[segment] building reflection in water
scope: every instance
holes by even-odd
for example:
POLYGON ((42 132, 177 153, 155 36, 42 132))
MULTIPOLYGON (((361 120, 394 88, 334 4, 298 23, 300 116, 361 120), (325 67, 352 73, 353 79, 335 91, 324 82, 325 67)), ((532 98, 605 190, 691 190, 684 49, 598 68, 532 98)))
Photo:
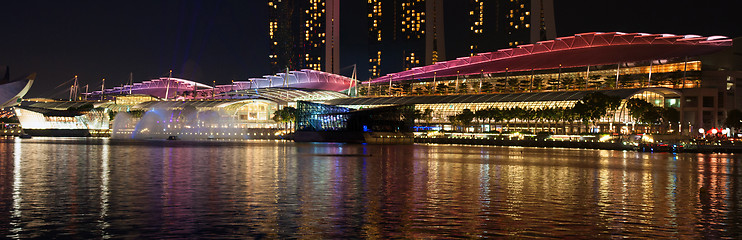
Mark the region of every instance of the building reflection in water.
POLYGON ((229 236, 260 238, 470 238, 493 237, 615 238, 735 238, 742 234, 739 200, 742 195, 738 156, 727 154, 686 154, 648 153, 595 150, 433 145, 385 146, 329 144, 298 144, 287 142, 252 141, 247 144, 162 143, 71 142, 60 143, 34 139, 28 142, 0 141, 0 227, 2 236, 20 238, 44 238, 64 235, 82 238, 176 238, 229 236))
POLYGON ((15 149, 15 144, 0 141, 0 236, 6 236, 10 235, 9 231, 11 228, 12 214, 14 210, 14 200, 13 195, 15 186, 14 183, 15 177, 14 170, 16 169, 15 160, 15 154, 18 154, 15 149))
POLYGON ((99 226, 100 236, 105 239, 109 238, 111 237, 107 231, 107 228, 111 225, 107 222, 109 207, 109 198, 110 192, 109 188, 110 180, 110 173, 109 166, 110 158, 109 139, 104 139, 101 148, 100 156, 101 156, 100 188, 100 203, 99 226))

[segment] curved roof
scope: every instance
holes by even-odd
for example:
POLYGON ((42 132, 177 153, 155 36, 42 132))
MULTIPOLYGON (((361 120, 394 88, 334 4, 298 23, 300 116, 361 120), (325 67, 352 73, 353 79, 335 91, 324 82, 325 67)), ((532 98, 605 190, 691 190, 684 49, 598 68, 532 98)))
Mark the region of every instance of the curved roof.
POLYGON ((524 71, 576 67, 591 65, 602 65, 649 60, 665 59, 701 55, 717 51, 732 45, 732 39, 721 36, 702 37, 695 35, 684 35, 629 33, 612 32, 608 33, 597 33, 593 32, 525 45, 521 45, 516 48, 502 49, 495 52, 481 53, 475 56, 455 59, 384 76, 371 80, 371 82, 378 82, 399 81, 425 78, 494 73, 509 71, 524 71))
MULTIPOLYGON (((144 94, 162 98, 172 98, 183 92, 195 92, 196 94, 184 97, 186 99, 208 99, 215 95, 220 95, 233 93, 237 91, 273 88, 313 89, 331 91, 342 91, 350 88, 356 84, 356 80, 340 75, 319 71, 307 69, 299 71, 292 71, 269 76, 263 76, 263 78, 251 78, 247 81, 235 81, 231 84, 223 85, 219 85, 214 87, 186 79, 162 77, 162 78, 106 89, 104 94, 144 94)), ((95 91, 89 94, 92 96, 100 95, 102 91, 95 91)))
POLYGON ((333 91, 313 89, 280 88, 275 87, 273 88, 265 88, 242 90, 225 93, 228 98, 245 99, 264 99, 276 102, 282 104, 295 101, 322 101, 348 97, 348 95, 339 92, 333 91))
MULTIPOLYGON (((118 86, 104 90, 104 94, 141 94, 153 96, 161 98, 170 97, 174 96, 178 90, 183 91, 191 91, 197 89, 210 89, 213 87, 201 83, 185 79, 162 77, 157 79, 153 79, 129 85, 118 86)), ((90 96, 94 96, 101 95, 103 92, 99 90, 87 93, 90 96)))
POLYGON ((220 111, 224 111, 228 113, 232 113, 242 107, 252 104, 259 103, 268 104, 272 103, 271 101, 262 99, 242 99, 240 100, 197 100, 175 101, 153 101, 140 103, 134 107, 138 109, 148 110, 158 108, 166 109, 189 108, 194 108, 202 110, 207 109, 220 111))
POLYGON ((207 108, 218 108, 223 106, 241 102, 241 100, 189 100, 185 101, 154 101, 144 102, 136 105, 134 108, 140 109, 161 108, 180 108, 184 107, 207 108))
POLYGON ((637 89, 622 89, 610 90, 588 91, 570 91, 523 93, 501 94, 478 94, 456 95, 407 96, 403 97, 382 97, 360 98, 344 98, 327 101, 326 104, 335 105, 393 105, 416 104, 466 103, 480 103, 503 102, 527 102, 550 101, 576 101, 581 99, 586 95, 595 92, 600 92, 610 96, 616 96, 625 99, 637 94, 648 91, 661 93, 666 96, 676 97, 681 95, 678 91, 667 88, 639 88, 637 89))
POLYGON ((25 95, 33 84, 36 74, 34 73, 25 78, 25 79, 13 81, 4 84, 0 84, 0 109, 12 106, 17 105, 17 100, 25 95))
POLYGON ((328 90, 333 91, 340 91, 345 90, 351 87, 355 84, 355 80, 347 77, 335 74, 319 71, 307 69, 303 69, 300 71, 292 71, 288 72, 288 77, 286 73, 277 73, 276 75, 268 76, 263 76, 263 78, 250 78, 248 82, 234 82, 235 90, 239 90, 259 88, 282 87, 328 90))

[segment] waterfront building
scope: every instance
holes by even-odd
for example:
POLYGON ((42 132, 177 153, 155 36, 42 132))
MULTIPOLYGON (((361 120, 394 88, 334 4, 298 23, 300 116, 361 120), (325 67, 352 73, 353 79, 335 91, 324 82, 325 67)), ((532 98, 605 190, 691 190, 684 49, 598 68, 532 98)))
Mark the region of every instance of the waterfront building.
POLYGON ((412 132, 414 124, 414 105, 400 105, 363 109, 353 109, 303 101, 298 101, 296 115, 296 130, 294 134, 294 140, 298 142, 333 142, 356 143, 389 144, 413 144, 412 132))
POLYGON ((275 138, 275 130, 281 127, 272 117, 275 111, 287 106, 295 106, 298 101, 322 102, 336 98, 349 96, 355 86, 355 80, 338 75, 307 69, 299 71, 292 71, 241 81, 236 81, 231 84, 211 86, 186 79, 164 77, 83 94, 84 101, 60 101, 48 99, 30 99, 14 109, 23 129, 32 135, 59 136, 91 136, 110 135, 121 138, 145 138, 163 139, 173 136, 183 139, 216 138, 227 139, 262 138, 275 138))
POLYGON ((116 96, 136 94, 141 94, 163 99, 192 100, 234 99, 247 98, 266 97, 274 95, 278 92, 292 92, 292 95, 311 97, 309 93, 317 93, 316 95, 330 94, 337 97, 355 93, 350 90, 355 90, 356 83, 354 79, 331 73, 307 69, 298 71, 280 72, 274 75, 268 75, 257 78, 250 78, 245 81, 234 81, 230 84, 217 85, 213 84, 211 86, 190 80, 168 77, 164 77, 102 90, 85 93, 85 99, 91 100, 98 99, 112 99, 116 96))
MULTIPOLYGON (((417 125, 427 129, 431 128, 442 130, 454 130, 449 117, 459 114, 466 108, 474 112, 492 108, 501 109, 520 109, 527 110, 550 109, 564 110, 573 107, 586 96, 596 91, 586 91, 582 91, 557 91, 529 92, 506 94, 499 93, 479 94, 459 94, 383 97, 343 98, 334 99, 326 102, 328 104, 354 109, 372 108, 376 107, 400 105, 414 105, 416 110, 423 112, 428 108, 431 113, 429 120, 417 119, 417 125)), ((530 116, 520 116, 511 118, 506 121, 504 116, 498 121, 496 116, 481 116, 479 128, 472 126, 470 131, 510 131, 549 132, 568 134, 592 131, 614 131, 626 134, 636 129, 636 124, 630 115, 625 101, 632 98, 637 98, 663 106, 678 107, 681 92, 668 88, 630 88, 628 89, 604 90, 597 91, 608 96, 618 97, 622 101, 616 110, 609 111, 606 116, 597 120, 600 124, 589 129, 573 116, 556 116, 550 121, 544 121, 537 119, 533 111, 530 116), (563 119, 569 119, 569 123, 563 119)), ((560 110, 555 114, 563 114, 560 110)))
POLYGON ((6 67, 5 75, 0 81, 0 109, 17 105, 25 95, 33 84, 36 74, 32 74, 24 78, 15 80, 11 80, 10 77, 9 67, 6 67))
POLYGON ((340 0, 269 0, 268 4, 269 12, 269 25, 270 51, 269 56, 272 72, 283 72, 287 69, 310 69, 332 73, 338 73, 340 64, 339 60, 340 0))
MULTIPOLYGON (((454 95, 452 102, 441 102, 440 108, 458 109, 453 103, 469 104, 470 95, 499 94, 503 96, 516 96, 515 99, 531 98, 531 93, 548 92, 598 91, 619 89, 634 89, 635 94, 620 96, 625 98, 642 97, 644 93, 652 93, 659 97, 643 97, 656 106, 668 106, 676 108, 680 113, 680 130, 687 133, 702 128, 719 128, 728 110, 742 108, 742 103, 736 87, 742 75, 727 62, 731 60, 740 62, 738 54, 731 53, 732 39, 719 36, 705 37, 694 35, 623 33, 587 33, 483 53, 385 75, 364 83, 372 96, 384 96, 391 99, 414 95, 454 95)), ((636 122, 628 119, 603 119, 603 125, 623 125, 636 122)), ((334 100, 333 104, 367 107, 375 106, 376 102, 370 99, 367 105, 350 104, 344 100, 334 100)), ((560 104, 533 105, 527 108, 554 107, 566 107, 573 103, 564 102, 560 104)), ((466 106, 474 111, 497 105, 493 101, 486 104, 466 106)), ((441 111, 436 123, 443 124, 447 122, 447 115, 454 112, 441 111)), ((380 101, 386 104, 397 100, 380 101)), ((418 110, 423 110, 423 105, 417 105, 418 110)))

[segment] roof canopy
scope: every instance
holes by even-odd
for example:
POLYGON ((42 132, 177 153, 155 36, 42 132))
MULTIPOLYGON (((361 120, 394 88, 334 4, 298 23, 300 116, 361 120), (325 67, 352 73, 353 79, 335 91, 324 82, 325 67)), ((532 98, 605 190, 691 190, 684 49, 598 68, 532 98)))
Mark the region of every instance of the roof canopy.
POLYGON ((245 98, 264 99, 279 103, 280 104, 285 104, 288 102, 301 101, 299 100, 310 101, 320 101, 332 99, 348 97, 348 95, 339 92, 326 90, 313 89, 283 88, 274 87, 272 88, 266 88, 252 89, 229 92, 225 94, 230 98, 239 98, 237 99, 245 98))
POLYGON ((475 56, 455 59, 384 76, 371 80, 371 82, 378 82, 399 81, 461 75, 470 75, 492 73, 537 70, 613 64, 624 62, 631 62, 672 58, 701 55, 717 51, 732 45, 732 39, 721 36, 703 37, 694 35, 649 34, 639 33, 597 33, 593 32, 525 45, 521 45, 516 48, 504 49, 493 52, 481 53, 475 56))
MULTIPOLYGON (((326 102, 326 104, 335 105, 394 105, 417 104, 467 103, 481 103, 504 102, 528 102, 551 101, 576 101, 581 99, 588 94, 596 91, 561 91, 557 92, 546 92, 524 93, 502 94, 483 94, 449 95, 417 96, 395 97, 348 98, 335 99, 326 102)), ((603 90, 597 91, 610 96, 616 96, 623 99, 627 99, 637 94, 647 91, 656 92, 668 97, 679 97, 680 93, 674 90, 667 88, 641 88, 637 89, 629 89, 603 90)))

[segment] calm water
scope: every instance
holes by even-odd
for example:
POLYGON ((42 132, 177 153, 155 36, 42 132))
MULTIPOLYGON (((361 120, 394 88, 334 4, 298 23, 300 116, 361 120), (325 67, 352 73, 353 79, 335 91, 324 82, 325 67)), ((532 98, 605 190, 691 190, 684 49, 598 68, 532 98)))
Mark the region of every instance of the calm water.
POLYGON ((678 154, 562 149, 437 145, 387 146, 325 144, 299 144, 291 142, 256 141, 228 143, 167 141, 122 142, 104 139, 35 138, 31 139, 0 139, 0 238, 234 238, 238 239, 253 238, 465 238, 498 237, 525 238, 536 237, 573 238, 740 238, 742 231, 740 156, 725 154, 678 154))

